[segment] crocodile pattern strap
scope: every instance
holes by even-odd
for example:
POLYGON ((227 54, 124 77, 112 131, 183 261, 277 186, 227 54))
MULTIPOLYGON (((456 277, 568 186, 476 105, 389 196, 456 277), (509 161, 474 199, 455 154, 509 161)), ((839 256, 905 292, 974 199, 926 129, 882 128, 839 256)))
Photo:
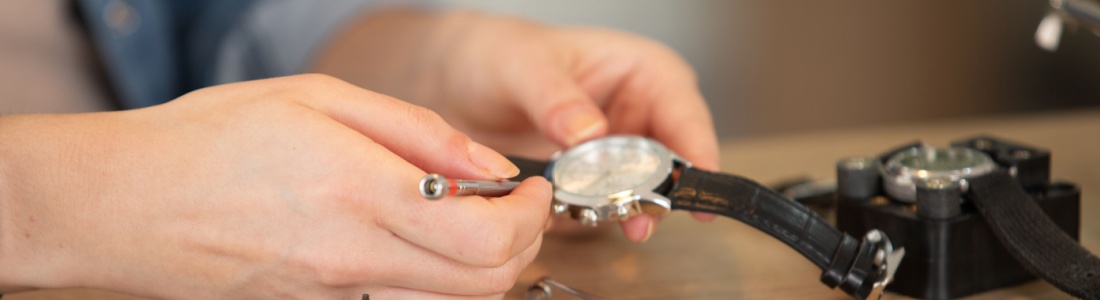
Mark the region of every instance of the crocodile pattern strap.
POLYGON ((826 220, 799 203, 788 199, 776 192, 748 179, 730 174, 713 173, 692 168, 686 168, 682 173, 676 185, 668 195, 672 200, 672 208, 676 209, 719 214, 738 220, 756 228, 782 241, 823 269, 829 266, 834 254, 846 235, 828 224, 826 220))
POLYGON ((971 198, 996 236, 1015 258, 1029 271, 1075 297, 1087 299, 1100 299, 1100 260, 1076 242, 1056 225, 1041 209, 1014 178, 1006 172, 999 171, 988 175, 969 180, 971 198))
MULTIPOLYGON (((750 180, 733 175, 709 172, 691 168, 685 168, 667 195, 672 201, 672 209, 713 213, 736 219, 752 226, 778 239, 793 248, 823 270, 821 281, 830 288, 838 287, 852 295, 862 298, 870 293, 874 282, 879 279, 870 263, 873 249, 864 243, 832 227, 822 218, 804 206, 750 180)), ((532 176, 543 175, 549 166, 547 162, 514 157, 508 157, 521 171, 517 180, 532 176)))
POLYGON ((672 209, 712 213, 736 219, 766 233, 790 246, 823 270, 820 280, 830 288, 839 287, 851 295, 861 298, 866 297, 879 278, 872 265, 870 257, 875 249, 829 225, 826 220, 799 203, 790 199, 749 179, 729 174, 716 173, 685 167, 668 195, 672 202, 672 209))

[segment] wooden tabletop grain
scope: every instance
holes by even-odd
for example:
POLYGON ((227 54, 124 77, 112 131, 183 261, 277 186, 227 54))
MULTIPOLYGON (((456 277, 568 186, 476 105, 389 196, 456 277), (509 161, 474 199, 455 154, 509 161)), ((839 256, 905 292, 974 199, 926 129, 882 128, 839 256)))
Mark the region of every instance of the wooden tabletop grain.
MULTIPOLYGON (((640 244, 628 242, 616 229, 592 236, 578 237, 546 236, 539 257, 523 273, 507 298, 519 298, 531 282, 548 275, 565 284, 611 299, 850 299, 844 293, 827 288, 818 281, 820 271, 796 252, 780 242, 744 224, 723 218, 710 223, 697 223, 684 212, 675 212, 663 220, 650 241, 640 244)), ((1100 253, 1100 221, 1092 216, 1100 216, 1100 109, 1080 110, 918 123, 888 126, 844 129, 728 140, 722 143, 722 171, 749 177, 766 184, 801 176, 822 179, 833 178, 835 161, 841 157, 876 154, 892 147, 919 140, 935 145, 945 145, 954 140, 980 134, 987 134, 1052 150, 1052 178, 1077 183, 1082 191, 1081 242, 1093 252, 1100 253)), ((970 296, 974 299, 1071 299, 1045 282, 1033 281, 1025 284, 970 296)), ((4 300, 51 299, 136 299, 129 296, 90 290, 55 290, 6 295, 4 300)), ((905 297, 888 294, 887 298, 897 299, 905 297)), ((573 299, 562 295, 554 299, 573 299)))

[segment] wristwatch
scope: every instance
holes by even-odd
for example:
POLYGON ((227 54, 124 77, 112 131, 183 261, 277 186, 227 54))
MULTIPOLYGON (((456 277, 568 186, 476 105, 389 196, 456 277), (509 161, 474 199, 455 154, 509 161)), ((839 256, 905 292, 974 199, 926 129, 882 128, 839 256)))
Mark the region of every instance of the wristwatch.
POLYGON ((1028 186, 1038 187, 1047 184, 1049 177, 1049 166, 1029 163, 1038 161, 1031 156, 1047 155, 1043 161, 1050 162, 1048 153, 1004 142, 994 147, 995 139, 982 137, 968 140, 955 146, 942 148, 922 145, 901 149, 881 158, 882 190, 893 200, 916 204, 917 214, 930 219, 948 220, 960 214, 961 206, 970 205, 976 208, 997 239, 1025 269, 1073 296, 1088 299, 1100 299, 1100 260, 1079 244, 1056 224, 1040 207, 1024 188, 1028 186))
POLYGON ((859 240, 832 227, 824 219, 800 204, 747 178, 692 168, 690 163, 654 140, 636 136, 611 136, 589 141, 557 154, 549 163, 521 158, 511 158, 521 170, 521 177, 543 175, 554 185, 553 214, 570 217, 590 226, 606 221, 622 221, 639 214, 665 215, 674 210, 683 210, 712 213, 736 219, 766 233, 790 246, 823 270, 821 281, 830 288, 839 287, 848 294, 861 299, 877 299, 890 281, 904 254, 904 249, 894 249, 888 238, 881 231, 871 230, 859 240))

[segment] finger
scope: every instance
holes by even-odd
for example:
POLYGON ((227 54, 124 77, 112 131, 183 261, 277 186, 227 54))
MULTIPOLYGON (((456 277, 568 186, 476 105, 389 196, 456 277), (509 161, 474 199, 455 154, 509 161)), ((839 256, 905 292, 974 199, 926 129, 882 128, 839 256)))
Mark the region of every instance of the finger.
POLYGON ((323 95, 312 95, 300 100, 303 104, 315 109, 370 138, 421 169, 457 178, 480 179, 492 179, 509 178, 518 174, 519 169, 502 155, 473 141, 469 137, 450 126, 437 114, 429 110, 384 95, 371 92, 323 75, 302 75, 275 79, 291 81, 295 84, 313 85, 308 89, 315 90, 317 85, 323 88, 323 95))
POLYGON ((480 268, 463 265, 452 260, 425 260, 414 263, 391 261, 400 271, 392 276, 389 283, 393 286, 409 289, 456 295, 475 296, 495 295, 507 292, 515 283, 520 274, 537 256, 542 240, 541 234, 536 240, 523 251, 501 266, 493 268, 480 268), (439 265, 435 262, 444 262, 439 265))
MULTIPOLYGON (((661 142, 693 164, 695 168, 716 172, 719 168, 719 154, 716 134, 713 129, 710 113, 703 100, 692 84, 673 84, 663 89, 662 94, 666 94, 669 99, 686 99, 673 105, 670 101, 659 102, 665 107, 653 111, 661 111, 663 116, 653 116, 654 124, 650 131, 654 133, 654 138, 661 142)), ((691 216, 700 221, 709 222, 715 219, 717 215, 692 211, 691 216)))
MULTIPOLYGON (((714 171, 718 170, 719 156, 717 141, 709 111, 695 87, 693 78, 685 67, 662 67, 668 72, 657 72, 653 66, 645 66, 632 73, 610 106, 613 129, 616 133, 639 134, 648 134, 692 163, 693 167, 705 170, 714 171), (667 76, 671 74, 687 74, 678 76, 667 76)), ((646 223, 639 220, 624 223, 624 231, 632 241, 638 241, 645 231, 646 223)), ((697 220, 709 222, 716 218, 714 214, 696 212, 690 214, 697 220)))
MULTIPOLYGON (((380 213, 380 225, 403 239, 450 258, 466 264, 484 267, 498 267, 529 246, 543 230, 548 214, 551 195, 551 185, 543 177, 532 177, 522 182, 507 196, 490 199, 474 196, 445 198, 438 201, 404 201, 391 205, 376 207, 380 213)), ((402 185, 398 198, 405 199, 421 198, 414 184, 423 173, 400 174, 404 180, 409 180, 410 185, 402 185)))
POLYGON ((621 222, 621 227, 628 240, 639 243, 647 241, 652 235, 655 230, 657 224, 657 220, 654 216, 646 214, 641 214, 621 222))
MULTIPOLYGON (((639 134, 649 134, 692 163, 695 168, 712 171, 719 170, 719 155, 717 139, 709 109, 699 91, 692 70, 683 60, 666 49, 659 49, 653 55, 652 59, 647 60, 627 76, 631 76, 623 86, 623 90, 618 92, 613 106, 615 121, 620 126, 617 130, 639 134)), ((698 220, 706 222, 712 221, 717 216, 707 213, 693 212, 692 216, 698 220)), ((632 232, 637 229, 623 229, 632 232)))
POLYGON ((709 213, 699 212, 691 212, 692 217, 696 219, 697 220, 704 222, 710 222, 717 218, 717 215, 709 213))
POLYGON ((510 98, 516 102, 538 129, 559 145, 566 147, 572 146, 589 139, 605 135, 608 129, 608 123, 601 109, 577 83, 575 79, 549 59, 550 55, 544 60, 530 60, 530 56, 524 56, 526 60, 521 63, 505 64, 505 71, 502 79, 506 84, 502 85, 510 98))
MULTIPOLYGON (((388 288, 370 289, 354 293, 353 296, 362 295, 369 296, 370 299, 428 299, 451 300, 456 300, 495 299, 501 299, 503 295, 477 296, 466 296, 416 290, 403 288, 387 287, 388 288)), ((366 299, 364 298, 348 298, 351 299, 366 299)))
MULTIPOLYGON (((470 266, 448 258, 400 238, 387 231, 377 230, 363 230, 356 235, 340 234, 324 238, 342 240, 339 244, 317 245, 327 249, 340 248, 344 254, 335 256, 324 256, 326 269, 336 271, 320 277, 326 285, 359 294, 366 293, 375 296, 382 286, 459 296, 481 296, 502 294, 512 287, 519 275, 537 256, 542 240, 541 235, 522 252, 510 259, 503 265, 491 268, 470 266)), ((303 244, 306 248, 299 252, 303 255, 315 255, 322 250, 310 249, 315 244, 303 244)))
POLYGON ((350 251, 349 256, 365 256, 383 254, 390 256, 382 259, 375 257, 367 257, 375 262, 373 270, 355 269, 360 274, 350 274, 353 280, 369 279, 369 286, 360 285, 363 281, 348 284, 336 283, 335 286, 346 286, 351 290, 361 293, 369 293, 373 295, 379 286, 463 296, 480 296, 502 294, 512 287, 519 275, 537 256, 542 240, 541 235, 525 250, 509 260, 506 264, 492 268, 476 267, 463 264, 391 235, 387 236, 378 236, 363 237, 376 242, 370 245, 356 244, 366 248, 359 251, 350 251), (378 274, 376 270, 389 270, 383 274, 378 274))

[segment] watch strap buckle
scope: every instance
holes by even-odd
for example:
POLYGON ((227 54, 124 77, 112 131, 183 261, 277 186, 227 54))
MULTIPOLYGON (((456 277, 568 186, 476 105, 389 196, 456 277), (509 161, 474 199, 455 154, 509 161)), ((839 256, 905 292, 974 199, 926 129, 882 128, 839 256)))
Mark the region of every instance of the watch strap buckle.
POLYGON ((886 286, 893 281, 894 275, 905 253, 904 248, 895 250, 887 237, 879 229, 869 231, 858 244, 854 238, 846 235, 842 242, 838 246, 830 265, 824 269, 821 280, 828 286, 833 287, 839 286, 842 290, 858 299, 879 299, 884 291, 886 286))

